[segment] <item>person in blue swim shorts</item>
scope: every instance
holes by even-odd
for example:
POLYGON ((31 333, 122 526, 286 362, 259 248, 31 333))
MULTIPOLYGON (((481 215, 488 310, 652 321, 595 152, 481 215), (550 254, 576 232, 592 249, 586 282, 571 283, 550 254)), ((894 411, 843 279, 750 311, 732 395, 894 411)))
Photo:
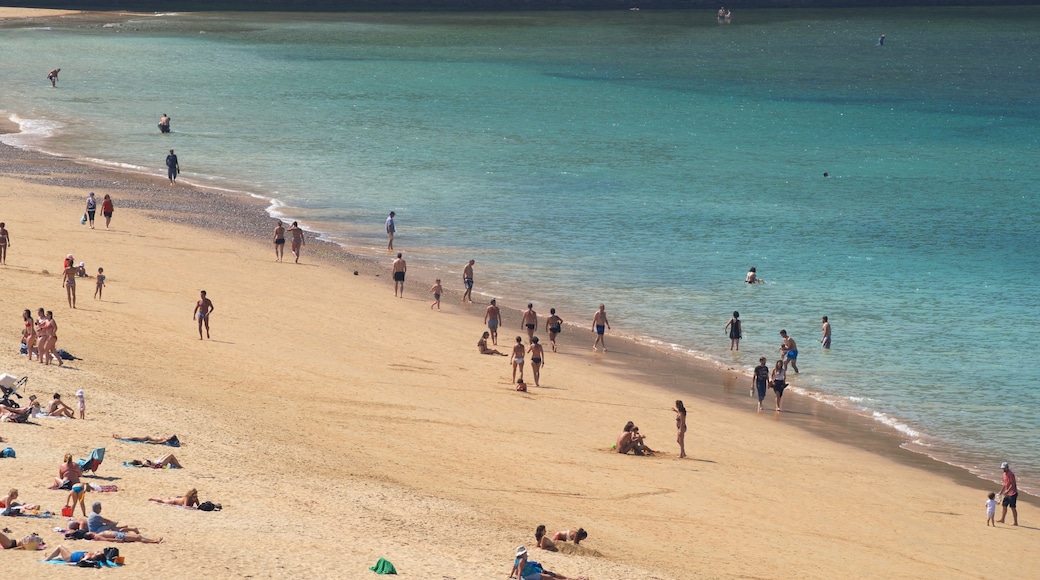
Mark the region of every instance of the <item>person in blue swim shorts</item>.
POLYGON ((788 335, 786 330, 781 330, 780 335, 783 341, 779 350, 784 356, 784 365, 785 371, 788 365, 797 373, 799 372, 796 362, 798 356, 798 352, 796 344, 793 338, 788 335))

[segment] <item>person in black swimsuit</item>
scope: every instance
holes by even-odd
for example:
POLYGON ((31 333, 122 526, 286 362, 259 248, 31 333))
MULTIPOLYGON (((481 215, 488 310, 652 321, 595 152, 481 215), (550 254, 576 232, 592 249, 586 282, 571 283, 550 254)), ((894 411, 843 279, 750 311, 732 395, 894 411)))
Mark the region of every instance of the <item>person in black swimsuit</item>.
POLYGON ((284 254, 285 236, 285 228, 283 222, 279 220, 273 233, 273 238, 275 253, 277 262, 281 262, 284 254))
POLYGON ((535 385, 536 387, 540 386, 539 382, 540 376, 540 370, 544 363, 543 357, 544 353, 542 345, 540 345, 538 337, 531 337, 531 344, 527 352, 531 355, 531 364, 535 385))

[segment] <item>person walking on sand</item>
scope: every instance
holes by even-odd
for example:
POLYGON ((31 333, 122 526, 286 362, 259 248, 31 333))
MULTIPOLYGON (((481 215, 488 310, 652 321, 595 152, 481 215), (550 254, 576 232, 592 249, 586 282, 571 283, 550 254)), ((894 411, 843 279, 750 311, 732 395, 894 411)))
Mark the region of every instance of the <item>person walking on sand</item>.
POLYGON ((285 236, 286 230, 282 221, 278 220, 273 233, 273 239, 276 262, 282 262, 284 254, 285 236))
POLYGON ((210 338, 210 329, 209 322, 211 314, 215 309, 212 301, 208 298, 205 289, 200 292, 200 299, 197 301, 193 315, 193 318, 197 318, 198 322, 198 329, 201 341, 203 339, 202 332, 205 326, 206 338, 210 338))
POLYGON ((787 386, 786 379, 786 367, 783 360, 778 360, 773 369, 771 375, 771 384, 775 394, 776 402, 776 411, 781 411, 781 402, 784 390, 787 386))
POLYGON ((440 311, 440 301, 442 290, 442 285, 440 279, 436 279, 434 285, 430 289, 430 293, 432 293, 434 297, 434 300, 430 307, 431 311, 436 305, 437 310, 440 311))
POLYGON ((677 413, 675 419, 678 433, 677 436, 677 442, 680 447, 680 453, 679 458, 684 458, 686 457, 684 440, 687 429, 686 419, 687 417, 687 413, 682 400, 675 400, 675 406, 672 410, 677 413))
POLYGON ((987 517, 986 523, 987 527, 991 526, 995 527, 995 513, 998 502, 995 498, 996 493, 990 492, 987 497, 989 498, 985 504, 987 517))
POLYGON ((168 177, 171 186, 175 184, 177 176, 180 171, 178 159, 173 149, 169 149, 169 154, 166 158, 166 163, 168 170, 168 177))
POLYGON ((1007 462, 1000 464, 1003 472, 1002 480, 1003 485, 999 493, 1002 497, 1002 518, 996 522, 1004 524, 1008 508, 1011 509, 1013 516, 1013 526, 1018 526, 1017 511, 1017 498, 1018 492, 1015 474, 1011 471, 1007 462))
POLYGON ((114 209, 114 205, 112 200, 109 194, 105 194, 103 198, 101 209, 105 220, 106 229, 109 229, 110 223, 114 209))
POLYGON ((604 338, 605 330, 610 329, 609 321, 605 312, 605 305, 600 303, 599 308, 595 313, 592 323, 592 332, 596 332, 597 336, 593 348, 594 352, 597 350, 597 346, 602 345, 603 349, 603 352, 607 352, 604 338))
POLYGON ((784 365, 785 371, 789 364, 794 369, 795 373, 799 373, 799 371, 796 363, 798 355, 797 346, 793 338, 789 337, 786 330, 781 330, 780 335, 783 341, 779 349, 783 356, 784 365))
POLYGON ((66 289, 68 302, 71 308, 76 308, 76 275, 78 268, 75 264, 69 263, 63 271, 63 285, 66 289))
POLYGON ((831 326, 828 320, 828 316, 822 316, 822 336, 820 341, 823 348, 826 349, 830 349, 831 343, 831 326))
POLYGON ((96 287, 94 295, 94 298, 100 300, 102 296, 103 290, 105 286, 105 281, 106 277, 104 274, 104 269, 99 266, 96 281, 96 287))
POLYGON ((10 245, 10 236, 4 222, 0 222, 0 265, 6 265, 6 258, 7 250, 10 245))
POLYGON ((57 68, 50 71, 47 76, 47 79, 51 81, 52 85, 52 88, 56 88, 56 83, 58 80, 58 76, 60 72, 61 68, 57 68))
POLYGON ((47 354, 46 364, 50 366, 51 360, 58 360, 58 366, 63 366, 63 361, 59 355, 56 348, 58 326, 53 317, 53 311, 46 311, 46 326, 48 333, 48 338, 46 350, 47 354))
POLYGON ((462 302, 473 302, 471 294, 473 288, 474 278, 473 267, 475 263, 475 260, 471 259, 464 267, 462 274, 465 290, 465 291, 462 297, 462 302))
POLYGON ((544 365, 544 350, 542 345, 540 345, 538 337, 531 337, 531 344, 527 352, 531 355, 531 367, 536 388, 540 386, 539 382, 540 376, 540 370, 544 365))
POLYGON ((486 309, 485 316, 485 324, 488 326, 493 345, 497 347, 497 330, 500 325, 501 319, 501 313, 494 297, 486 309))
POLYGON ((742 326, 739 317, 739 311, 733 311, 733 316, 729 322, 725 325, 724 330, 727 331, 731 342, 730 347, 731 352, 734 350, 739 351, 739 342, 742 337, 742 326))
POLYGON ((388 238, 388 242, 387 247, 388 250, 393 250, 393 241, 396 230, 394 219, 395 215, 395 212, 391 211, 385 223, 385 227, 388 238))
POLYGON ((760 412, 764 409, 762 404, 765 397, 768 384, 770 377, 770 370, 767 364, 767 359, 764 357, 760 357, 758 366, 756 366, 753 372, 753 390, 757 391, 758 403, 757 410, 760 412))
POLYGON ((395 296, 403 297, 403 293, 405 277, 407 268, 405 260, 402 257, 402 253, 398 252, 392 266, 392 270, 395 287, 394 286, 395 296))
POLYGON ((521 336, 516 336, 516 343, 513 347, 510 358, 510 362, 512 366, 512 382, 516 382, 517 371, 519 368, 520 379, 523 380, 524 361, 525 351, 521 336))
POLYGON ((295 220, 287 231, 292 234, 291 250, 295 258, 295 263, 299 263, 300 256, 302 247, 305 243, 304 230, 298 226, 298 222, 295 220))
POLYGON ((90 192, 86 200, 86 206, 85 210, 88 218, 90 229, 94 229, 94 222, 97 206, 97 201, 94 192, 90 192))
POLYGON ((562 330, 563 319, 556 314, 556 308, 550 308, 550 315, 546 320, 545 328, 549 335, 552 352, 557 352, 556 337, 562 330))
POLYGON ((521 326, 522 330, 526 328, 529 343, 533 337, 537 324, 537 315, 533 308, 533 303, 529 303, 526 310, 522 313, 521 326))

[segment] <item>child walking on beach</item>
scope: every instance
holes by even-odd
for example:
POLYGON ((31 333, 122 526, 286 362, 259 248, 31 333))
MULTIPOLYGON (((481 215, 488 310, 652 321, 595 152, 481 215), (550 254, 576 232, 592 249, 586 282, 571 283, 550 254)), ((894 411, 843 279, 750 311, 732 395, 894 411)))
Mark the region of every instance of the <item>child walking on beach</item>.
POLYGON ((103 268, 99 267, 98 270, 98 274, 96 280, 96 288, 94 296, 95 299, 101 299, 103 289, 105 285, 105 277, 103 268))
POLYGON ((995 511, 998 504, 995 498, 995 493, 992 492, 988 494, 988 500, 985 505, 986 505, 987 515, 987 521, 986 523, 987 527, 991 526, 995 527, 995 511))
POLYGON ((442 290, 442 285, 440 279, 436 279, 435 284, 430 288, 430 292, 434 295, 434 301, 429 308, 433 309, 435 305, 439 312, 440 310, 440 301, 442 290))
POLYGON ((85 395, 83 390, 77 390, 76 394, 78 401, 78 405, 79 417, 81 420, 85 418, 85 407, 86 409, 85 400, 85 395))

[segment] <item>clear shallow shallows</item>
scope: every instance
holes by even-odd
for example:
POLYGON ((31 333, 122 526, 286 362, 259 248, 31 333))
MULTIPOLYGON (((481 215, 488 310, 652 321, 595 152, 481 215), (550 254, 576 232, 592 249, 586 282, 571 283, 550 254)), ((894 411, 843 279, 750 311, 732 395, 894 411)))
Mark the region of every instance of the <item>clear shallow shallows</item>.
POLYGON ((166 148, 176 148, 188 179, 274 198, 279 211, 364 254, 382 256, 382 221, 390 208, 398 211, 399 244, 414 260, 443 270, 450 284, 466 258, 476 258, 479 291, 559 308, 565 319, 586 324, 596 303, 606 302, 618 330, 748 370, 760 354, 775 353, 783 327, 799 342, 801 373, 794 383, 835 404, 868 413, 904 432, 918 450, 993 478, 1000 460, 1012 461, 1027 491, 1040 474, 1038 343, 1038 191, 1040 8, 882 11, 750 11, 737 13, 731 25, 717 25, 711 13, 604 13, 291 16, 262 14, 160 15, 93 24, 68 20, 52 26, 1 29, 0 105, 26 132, 3 141, 161 174, 166 148), (739 309, 746 329, 741 355, 731 356, 722 326, 739 309), (818 346, 820 315, 834 323, 834 349, 824 354, 818 346), (741 280, 752 264, 769 283, 747 288, 741 280), (155 126, 162 112, 173 117, 173 135, 161 138, 155 126), (57 91, 43 77, 56 66, 63 68, 57 91))

